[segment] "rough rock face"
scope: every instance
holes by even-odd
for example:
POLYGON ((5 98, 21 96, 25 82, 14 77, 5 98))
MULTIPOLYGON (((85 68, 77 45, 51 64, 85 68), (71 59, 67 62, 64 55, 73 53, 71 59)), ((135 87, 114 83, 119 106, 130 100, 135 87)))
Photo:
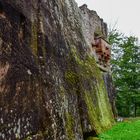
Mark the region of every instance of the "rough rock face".
MULTIPOLYGON (((107 36, 108 32, 107 25, 97 14, 96 11, 90 10, 88 8, 85 4, 81 6, 80 9, 82 17, 82 26, 83 34, 88 45, 89 49, 89 51, 88 52, 94 57, 97 62, 98 60, 98 59, 95 51, 93 51, 92 44, 94 44, 96 35, 101 36, 106 40, 107 40, 107 36)), ((115 117, 117 114, 115 104, 115 88, 113 84, 112 78, 110 70, 110 66, 109 68, 99 67, 101 68, 101 72, 103 76, 104 81, 107 91, 110 103, 111 103, 112 110, 115 117)))
POLYGON ((93 43, 94 42, 94 38, 96 34, 97 34, 104 37, 105 38, 107 38, 107 24, 97 15, 96 11, 90 10, 88 8, 86 4, 85 4, 81 6, 80 9, 83 21, 82 19, 82 27, 86 41, 90 47, 92 42, 93 43))
POLYGON ((107 28, 107 24, 99 17, 95 11, 87 9, 89 8, 85 4, 81 6, 80 9, 82 17, 82 28, 83 34, 87 44, 88 44, 89 50, 89 54, 93 56, 95 59, 99 67, 104 71, 110 71, 109 61, 107 60, 110 60, 110 51, 111 49, 109 43, 107 41, 107 35, 108 33, 107 28), (109 65, 105 67, 105 62, 107 62, 106 65, 109 65), (106 53, 106 49, 108 49, 108 53, 106 53))
POLYGON ((114 121, 112 111, 109 102, 105 85, 100 71, 96 64, 95 60, 87 52, 88 46, 82 30, 82 17, 79 9, 73 0, 5 0, 7 1, 0 0, 0 139, 3 140, 27 139, 38 140, 82 140, 99 133, 110 127, 114 121))
POLYGON ((109 101, 111 105, 113 113, 115 118, 117 117, 117 112, 115 103, 116 93, 112 78, 111 74, 109 72, 105 72, 104 74, 103 72, 103 77, 106 87, 109 99, 109 101))

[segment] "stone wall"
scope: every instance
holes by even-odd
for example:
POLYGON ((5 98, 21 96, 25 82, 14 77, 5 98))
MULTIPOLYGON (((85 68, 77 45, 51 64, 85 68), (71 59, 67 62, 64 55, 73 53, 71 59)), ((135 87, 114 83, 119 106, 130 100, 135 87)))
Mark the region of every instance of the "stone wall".
POLYGON ((95 59, 87 53, 88 47, 82 28, 82 16, 76 3, 72 0, 5 0, 7 1, 0 0, 0 140, 7 140, 9 139, 14 140, 19 139, 23 140, 27 139, 38 140, 81 140, 86 139, 90 136, 94 136, 111 127, 114 122, 113 115, 102 76, 100 71, 96 64, 95 59))

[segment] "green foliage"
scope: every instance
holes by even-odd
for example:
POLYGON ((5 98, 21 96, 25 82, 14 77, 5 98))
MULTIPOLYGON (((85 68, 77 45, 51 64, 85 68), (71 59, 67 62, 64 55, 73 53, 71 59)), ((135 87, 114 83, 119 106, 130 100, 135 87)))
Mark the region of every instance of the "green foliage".
POLYGON ((112 45, 112 62, 111 60, 112 65, 112 69, 114 81, 116 88, 117 94, 117 98, 116 102, 119 115, 124 116, 136 115, 140 115, 140 106, 139 108, 140 102, 140 56, 140 47, 138 44, 138 40, 136 37, 132 36, 127 37, 120 33, 116 30, 114 30, 110 32, 109 39, 108 38, 109 41, 112 45))
POLYGON ((107 131, 99 136, 100 140, 140 140, 140 120, 136 120, 138 121, 127 122, 119 123, 112 128, 111 130, 107 131))

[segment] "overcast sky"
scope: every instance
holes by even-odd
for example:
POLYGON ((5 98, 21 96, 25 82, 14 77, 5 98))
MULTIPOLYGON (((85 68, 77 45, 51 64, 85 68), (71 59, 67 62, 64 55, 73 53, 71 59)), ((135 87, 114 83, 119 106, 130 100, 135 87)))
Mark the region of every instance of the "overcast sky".
POLYGON ((105 22, 107 22, 107 24, 113 26, 117 21, 117 28, 122 32, 128 35, 134 35, 138 37, 140 39, 140 4, 140 0, 76 0, 76 1, 80 7, 84 3, 88 5, 89 9, 94 10, 97 12, 100 17, 104 19, 105 22))

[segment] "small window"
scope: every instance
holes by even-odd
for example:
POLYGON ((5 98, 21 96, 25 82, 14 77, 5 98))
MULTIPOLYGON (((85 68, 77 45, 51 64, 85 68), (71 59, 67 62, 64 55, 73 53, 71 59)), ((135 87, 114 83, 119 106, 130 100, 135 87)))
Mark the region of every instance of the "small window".
POLYGON ((107 48, 106 46, 106 50, 109 50, 108 46, 107 48))

